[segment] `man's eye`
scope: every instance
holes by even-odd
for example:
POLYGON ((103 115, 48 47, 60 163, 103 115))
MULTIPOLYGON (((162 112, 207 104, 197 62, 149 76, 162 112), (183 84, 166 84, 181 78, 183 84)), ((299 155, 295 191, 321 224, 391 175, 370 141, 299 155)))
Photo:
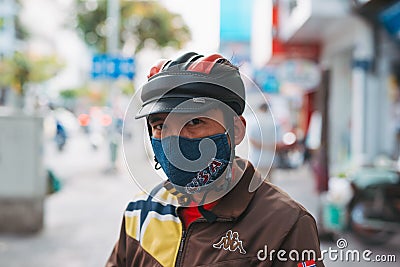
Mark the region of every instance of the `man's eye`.
POLYGON ((152 128, 155 130, 162 130, 164 126, 163 124, 156 124, 158 125, 154 125, 152 128))
POLYGON ((192 126, 197 125, 201 123, 201 119, 197 118, 196 118, 194 119, 193 119, 187 122, 187 125, 192 126))

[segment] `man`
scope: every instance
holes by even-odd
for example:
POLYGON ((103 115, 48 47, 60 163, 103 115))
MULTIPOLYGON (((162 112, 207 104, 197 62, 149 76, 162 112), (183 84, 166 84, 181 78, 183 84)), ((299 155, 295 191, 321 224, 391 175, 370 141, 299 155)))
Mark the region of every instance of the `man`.
POLYGON ((147 195, 141 195, 129 203, 124 216, 120 236, 106 266, 293 266, 325 266, 318 259, 320 255, 319 243, 315 221, 305 209, 273 185, 263 181, 260 175, 248 161, 235 156, 235 146, 241 143, 245 136, 246 122, 242 115, 245 107, 245 89, 238 69, 226 59, 217 54, 206 57, 193 53, 187 53, 172 61, 161 61, 150 70, 148 81, 142 88, 141 96, 143 104, 135 118, 146 118, 149 135, 156 161, 156 168, 161 168, 169 179, 156 187, 147 195))

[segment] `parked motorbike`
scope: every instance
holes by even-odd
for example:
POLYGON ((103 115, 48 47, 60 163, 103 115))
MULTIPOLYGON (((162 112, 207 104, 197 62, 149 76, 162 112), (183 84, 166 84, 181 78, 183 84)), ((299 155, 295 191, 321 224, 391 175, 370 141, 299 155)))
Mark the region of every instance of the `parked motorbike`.
POLYGON ((298 167, 303 164, 304 160, 304 146, 301 140, 299 140, 295 133, 291 131, 284 133, 281 142, 278 143, 276 149, 276 167, 282 169, 294 169, 298 167))
POLYGON ((369 244, 383 244, 396 234, 400 232, 400 180, 399 172, 396 170, 377 168, 362 168, 349 177, 354 193, 353 197, 348 206, 349 224, 350 230, 363 242, 369 244))

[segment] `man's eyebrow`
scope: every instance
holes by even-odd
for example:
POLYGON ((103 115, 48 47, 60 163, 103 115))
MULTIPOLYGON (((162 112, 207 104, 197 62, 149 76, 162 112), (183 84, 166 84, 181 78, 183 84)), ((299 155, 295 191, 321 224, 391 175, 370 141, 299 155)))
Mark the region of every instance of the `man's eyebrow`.
POLYGON ((149 123, 154 123, 160 121, 164 120, 163 119, 163 118, 156 116, 149 116, 149 123))

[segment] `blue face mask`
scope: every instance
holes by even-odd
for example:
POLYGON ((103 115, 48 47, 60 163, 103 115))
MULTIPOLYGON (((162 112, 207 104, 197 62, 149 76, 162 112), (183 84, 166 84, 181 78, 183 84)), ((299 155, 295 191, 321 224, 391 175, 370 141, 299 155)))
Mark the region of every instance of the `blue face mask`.
POLYGON ((226 133, 200 138, 196 138, 192 139, 178 136, 171 136, 161 139, 151 137, 151 141, 156 160, 161 166, 170 181, 175 185, 183 187, 186 193, 192 194, 200 191, 201 187, 211 183, 221 176, 229 164, 231 155, 231 149, 228 140, 228 135, 226 133))

